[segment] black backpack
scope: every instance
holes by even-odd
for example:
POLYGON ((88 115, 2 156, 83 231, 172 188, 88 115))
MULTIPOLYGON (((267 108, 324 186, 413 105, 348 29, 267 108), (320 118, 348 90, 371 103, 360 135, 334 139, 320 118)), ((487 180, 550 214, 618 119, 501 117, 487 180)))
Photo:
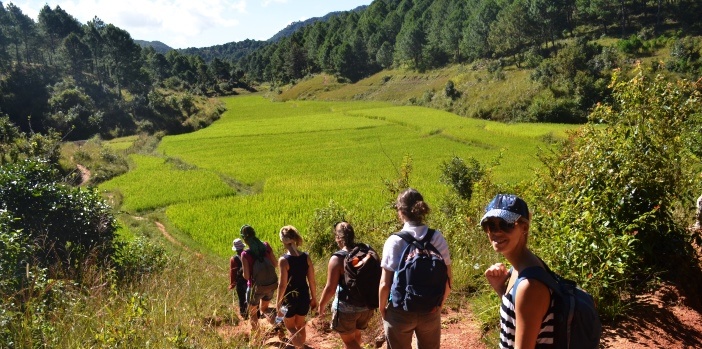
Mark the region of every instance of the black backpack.
POLYGON ((381 274, 381 270, 379 258, 376 252, 368 244, 359 243, 350 251, 339 250, 333 254, 344 259, 344 273, 343 278, 347 289, 341 291, 338 296, 340 300, 355 306, 364 307, 374 309, 379 307, 378 292, 381 274), (356 266, 360 261, 364 261, 360 266, 356 266))
POLYGON ((543 283, 552 290, 555 297, 554 313, 555 317, 554 338, 554 348, 581 349, 593 349, 598 348, 602 331, 601 322, 592 296, 577 286, 576 282, 566 279, 551 271, 544 262, 545 269, 537 266, 527 268, 523 270, 510 291, 514 302, 516 305, 516 292, 519 282, 524 279, 534 279, 543 283))
POLYGON ((391 289, 392 306, 411 312, 429 312, 442 303, 448 278, 448 269, 443 258, 440 253, 430 242, 436 230, 429 229, 425 237, 420 242, 406 232, 395 233, 409 244, 403 252, 399 268, 396 272, 391 289))

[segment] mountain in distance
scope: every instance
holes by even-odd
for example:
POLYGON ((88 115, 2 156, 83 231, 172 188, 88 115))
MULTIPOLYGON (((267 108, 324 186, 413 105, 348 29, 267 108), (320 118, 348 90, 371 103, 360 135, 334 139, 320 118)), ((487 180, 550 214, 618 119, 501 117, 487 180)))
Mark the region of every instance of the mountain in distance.
MULTIPOLYGON (((188 55, 198 55, 206 62, 210 62, 215 58, 230 61, 237 61, 251 52, 259 48, 268 44, 274 43, 285 37, 287 37, 304 27, 315 23, 319 21, 327 21, 348 11, 335 11, 321 17, 316 17, 305 20, 292 23, 269 39, 265 41, 247 39, 239 42, 233 42, 207 47, 198 48, 192 47, 184 49, 177 49, 180 53, 188 55)), ((369 6, 363 5, 349 11, 359 12, 363 10, 369 6)))
MULTIPOLYGON (((281 30, 268 40, 266 41, 272 43, 276 42, 285 37, 287 37, 293 34, 299 30, 307 26, 315 23, 319 21, 327 21, 333 17, 337 16, 349 11, 334 11, 336 12, 331 12, 321 17, 315 17, 302 21, 297 21, 290 24, 285 28, 281 30)), ((355 12, 359 12, 363 10, 369 6, 367 5, 361 5, 350 11, 355 12)))
POLYGON ((134 40, 135 42, 136 43, 142 47, 153 47, 156 52, 158 53, 165 54, 169 51, 173 50, 174 49, 165 44, 159 41, 150 41, 138 40, 134 40))

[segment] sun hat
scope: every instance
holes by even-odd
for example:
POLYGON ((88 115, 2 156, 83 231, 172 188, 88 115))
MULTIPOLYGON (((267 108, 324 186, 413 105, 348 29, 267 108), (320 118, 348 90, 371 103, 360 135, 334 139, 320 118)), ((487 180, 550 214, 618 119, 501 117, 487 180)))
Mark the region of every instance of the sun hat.
POLYGON ((232 251, 240 251, 244 250, 245 246, 242 240, 238 238, 234 240, 233 241, 232 251))
POLYGON ((481 224, 485 222, 489 218, 495 217, 496 218, 500 218, 509 223, 515 223, 520 217, 528 221, 529 221, 529 211, 526 202, 518 196, 511 194, 497 194, 485 209, 485 213, 481 219, 481 224))

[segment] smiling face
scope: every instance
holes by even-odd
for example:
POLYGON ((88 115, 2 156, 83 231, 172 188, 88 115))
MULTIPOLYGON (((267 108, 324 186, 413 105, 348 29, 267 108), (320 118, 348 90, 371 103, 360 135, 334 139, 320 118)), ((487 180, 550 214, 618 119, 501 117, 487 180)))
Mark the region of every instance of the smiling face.
POLYGON ((487 234, 493 248, 497 253, 509 253, 525 243, 525 238, 526 228, 524 223, 517 222, 515 223, 509 223, 499 218, 487 218, 482 225, 483 229, 487 234))

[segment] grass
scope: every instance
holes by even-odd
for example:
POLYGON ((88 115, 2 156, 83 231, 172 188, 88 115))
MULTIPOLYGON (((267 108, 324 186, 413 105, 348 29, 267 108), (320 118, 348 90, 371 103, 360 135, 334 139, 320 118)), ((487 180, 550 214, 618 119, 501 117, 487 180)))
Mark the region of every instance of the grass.
POLYGON ((314 210, 334 201, 354 212, 359 220, 372 219, 387 201, 384 181, 396 177, 403 158, 408 154, 413 162, 412 184, 424 193, 429 202, 436 202, 445 189, 439 182, 440 164, 455 155, 466 159, 472 156, 485 165, 500 160, 493 171, 497 181, 518 182, 529 177, 538 162, 536 152, 550 145, 541 140, 548 136, 561 137, 570 126, 559 125, 505 124, 459 117, 450 113, 421 107, 399 106, 384 102, 340 102, 294 101, 274 103, 257 96, 223 98, 229 111, 215 124, 198 132, 164 137, 157 150, 161 156, 130 155, 136 167, 127 174, 101 185, 100 189, 120 192, 123 198, 122 210, 138 212, 164 208, 168 219, 179 229, 209 251, 221 256, 229 255, 231 241, 242 224, 253 224, 260 236, 277 244, 277 231, 282 225, 293 224, 305 233, 314 210))

